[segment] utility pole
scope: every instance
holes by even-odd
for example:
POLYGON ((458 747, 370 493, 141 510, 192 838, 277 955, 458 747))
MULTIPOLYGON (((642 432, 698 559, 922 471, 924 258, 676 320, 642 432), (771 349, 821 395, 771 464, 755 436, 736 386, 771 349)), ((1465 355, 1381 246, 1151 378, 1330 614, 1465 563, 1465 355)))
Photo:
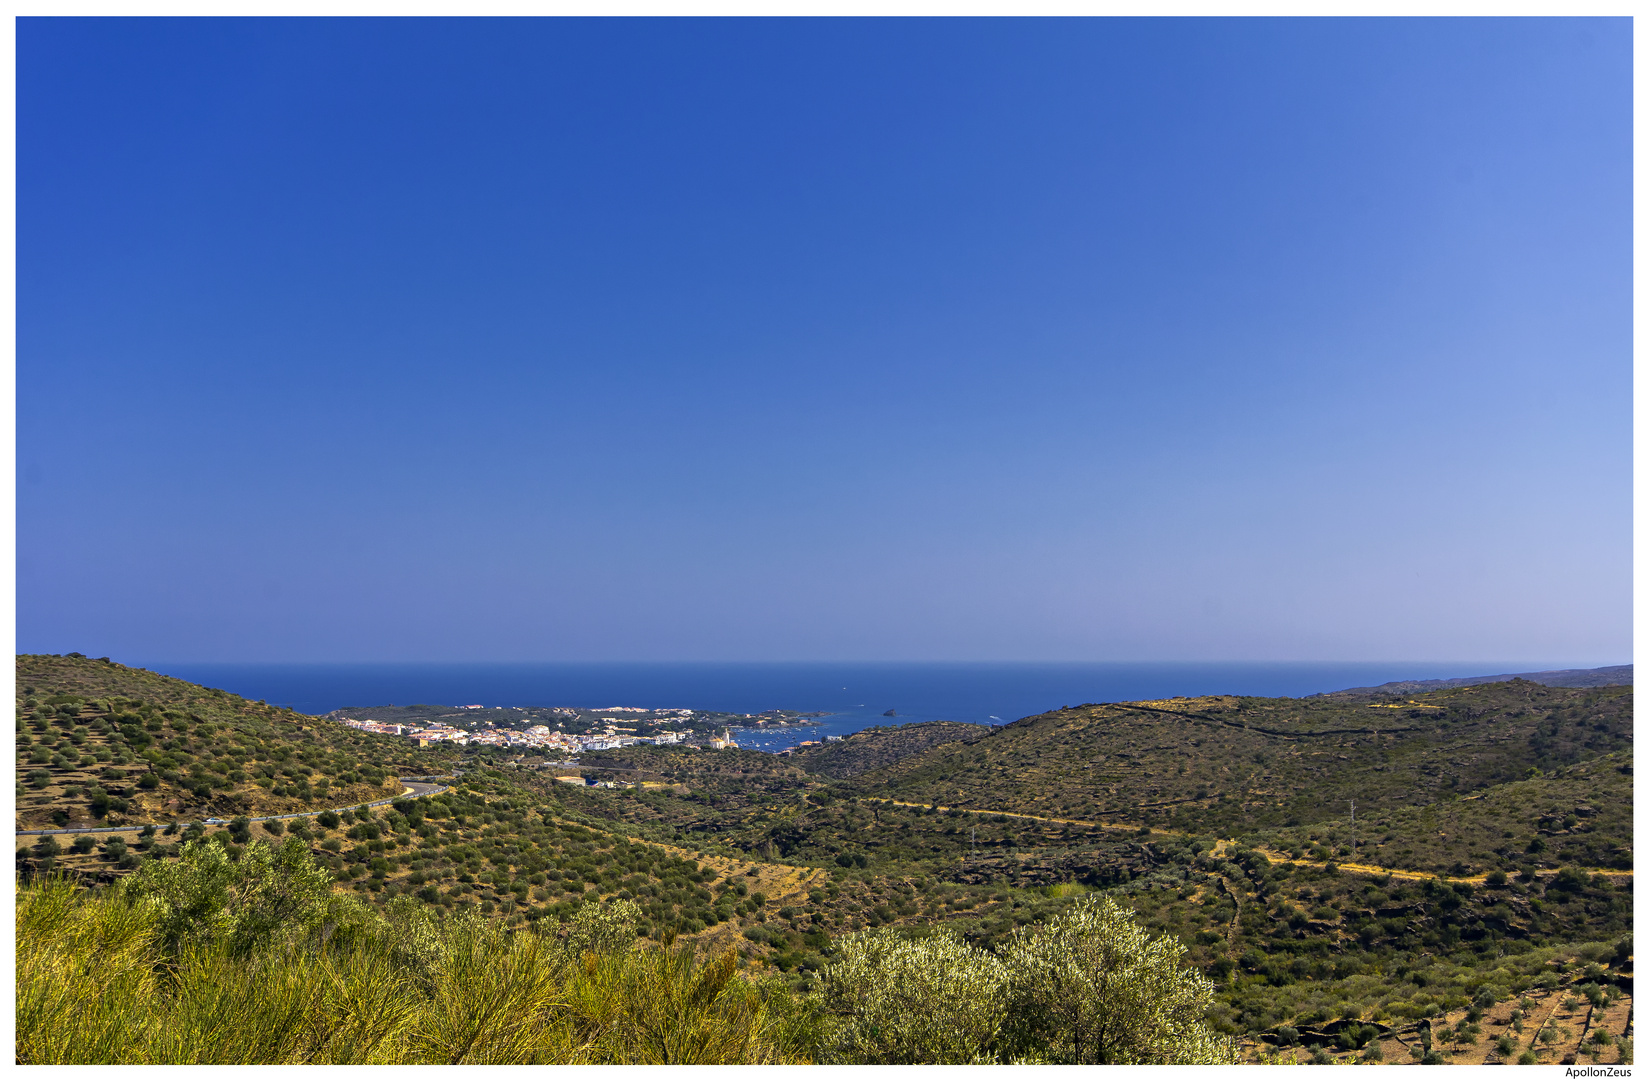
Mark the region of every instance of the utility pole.
POLYGON ((1351 852, 1352 861, 1356 859, 1355 805, 1355 801, 1353 798, 1350 802, 1351 852))
POLYGON ((975 824, 970 830, 970 853, 976 860, 977 848, 977 828, 975 824))

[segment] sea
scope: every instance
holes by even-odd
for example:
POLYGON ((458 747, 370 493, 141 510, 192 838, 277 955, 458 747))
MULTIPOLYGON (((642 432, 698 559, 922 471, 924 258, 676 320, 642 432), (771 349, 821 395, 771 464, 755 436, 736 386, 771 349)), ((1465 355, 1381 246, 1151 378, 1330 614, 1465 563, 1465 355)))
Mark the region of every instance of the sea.
POLYGON ((699 663, 149 663, 150 670, 316 715, 342 708, 401 704, 682 708, 743 714, 779 709, 824 714, 801 725, 776 728, 734 727, 739 745, 772 753, 811 740, 850 734, 868 727, 945 720, 993 726, 1070 705, 1214 694, 1297 697, 1396 680, 1450 678, 1587 666, 1573 663, 1519 662, 1201 662, 699 663))

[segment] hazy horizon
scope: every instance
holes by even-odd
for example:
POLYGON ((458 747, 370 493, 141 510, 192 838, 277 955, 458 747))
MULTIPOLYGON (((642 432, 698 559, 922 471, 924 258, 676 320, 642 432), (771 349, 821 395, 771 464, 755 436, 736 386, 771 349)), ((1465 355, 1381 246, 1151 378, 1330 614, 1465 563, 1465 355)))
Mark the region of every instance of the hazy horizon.
POLYGON ((1568 661, 1504 661, 1362 658, 1293 659, 1257 659, 1237 657, 1179 658, 1148 658, 1136 660, 1088 659, 1055 660, 983 658, 948 658, 926 659, 842 657, 830 658, 716 659, 672 658, 641 660, 618 657, 571 660, 529 659, 454 660, 434 657, 370 660, 353 660, 330 657, 301 659, 207 660, 184 658, 136 658, 128 660, 110 656, 111 660, 132 667, 152 667, 158 664, 213 666, 301 665, 382 666, 462 665, 466 666, 589 665, 717 665, 721 666, 844 665, 925 665, 940 666, 1037 665, 1060 666, 1091 665, 1180 665, 1195 666, 1215 664, 1250 665, 1324 665, 1373 664, 1393 666, 1408 664, 1430 668, 1499 667, 1494 671, 1475 671, 1460 676, 1563 670, 1581 670, 1631 665, 1633 659, 1568 661))
POLYGON ((1300 697, 1399 680, 1466 678, 1551 669, 1532 667, 1415 662, 1110 663, 1100 662, 808 662, 348 663, 327 661, 307 663, 151 663, 153 671, 318 715, 342 708, 395 704, 600 707, 618 705, 756 713, 777 708, 852 718, 844 731, 875 723, 921 723, 939 719, 992 724, 1082 703, 1230 694, 1254 697, 1300 697), (895 720, 882 720, 885 709, 896 709, 895 720))

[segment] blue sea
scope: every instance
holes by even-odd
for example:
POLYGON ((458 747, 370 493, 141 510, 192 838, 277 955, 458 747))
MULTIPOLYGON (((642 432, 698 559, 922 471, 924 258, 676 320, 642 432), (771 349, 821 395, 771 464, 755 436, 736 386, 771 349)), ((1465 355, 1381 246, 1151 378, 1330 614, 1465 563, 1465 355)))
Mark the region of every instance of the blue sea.
POLYGON ((297 664, 150 663, 151 670, 316 715, 340 708, 396 704, 688 708, 745 714, 780 709, 828 714, 802 728, 736 731, 740 745, 771 751, 830 735, 845 735, 873 725, 945 720, 995 725, 1069 705, 1220 693, 1294 697, 1402 679, 1453 678, 1586 665, 1516 661, 1512 662, 1062 663, 371 663, 297 664))

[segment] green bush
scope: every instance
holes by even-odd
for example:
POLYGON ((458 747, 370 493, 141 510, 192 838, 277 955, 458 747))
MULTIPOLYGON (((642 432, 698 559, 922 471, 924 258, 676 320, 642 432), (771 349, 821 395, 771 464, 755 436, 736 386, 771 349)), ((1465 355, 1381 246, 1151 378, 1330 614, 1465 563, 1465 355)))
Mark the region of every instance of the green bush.
POLYGON ((1085 897, 1042 926, 1017 928, 999 957, 972 948, 947 931, 912 941, 885 927, 838 939, 836 959, 824 971, 824 1003, 834 1022, 827 1057, 850 1065, 1014 1061, 1078 1064, 1129 1063, 1217 1063, 1235 1060, 1235 1046, 1209 1029, 1204 1018, 1213 1001, 1209 980, 1182 963, 1184 948, 1168 936, 1150 939, 1112 899, 1085 897))
POLYGON ((193 839, 184 843, 180 859, 145 863, 126 888, 131 897, 148 900, 156 912, 155 928, 161 942, 171 953, 193 946, 227 945, 233 954, 244 955, 278 930, 307 930, 324 916, 331 891, 327 873, 312 861, 302 842, 290 837, 277 850, 258 840, 247 847, 238 861, 232 861, 221 844, 193 839))
POLYGON ((849 1064, 962 1064, 990 1059, 1004 1018, 1003 996, 1007 975, 1001 963, 945 931, 920 940, 908 940, 887 927, 844 937, 838 942, 836 959, 824 972, 824 1003, 836 1022, 828 1052, 830 1059, 849 1064))
POLYGON ((1016 929, 1003 958, 1011 979, 1009 1043, 1015 1056, 1073 1064, 1211 1064, 1234 1060, 1233 1046, 1208 1029, 1203 1019, 1214 999, 1210 980, 1183 963, 1184 947, 1167 934, 1151 940, 1129 913, 1110 898, 1084 898, 1043 925, 1016 929))
POLYGON ((346 897, 305 891, 306 876, 273 852, 251 873, 225 872, 215 843, 187 849, 171 875, 92 892, 58 879, 19 888, 17 908, 17 1060, 21 1063, 603 1064, 765 1064, 806 1061, 818 1039, 817 1010, 802 1006, 773 983, 740 979, 734 953, 701 962, 690 945, 635 950, 635 905, 586 905, 555 933, 512 932, 470 913, 440 923, 407 897, 392 901, 387 918, 346 897), (173 925, 186 911, 204 926, 180 934, 173 925), (266 918, 285 896, 290 917, 270 924, 266 918))

